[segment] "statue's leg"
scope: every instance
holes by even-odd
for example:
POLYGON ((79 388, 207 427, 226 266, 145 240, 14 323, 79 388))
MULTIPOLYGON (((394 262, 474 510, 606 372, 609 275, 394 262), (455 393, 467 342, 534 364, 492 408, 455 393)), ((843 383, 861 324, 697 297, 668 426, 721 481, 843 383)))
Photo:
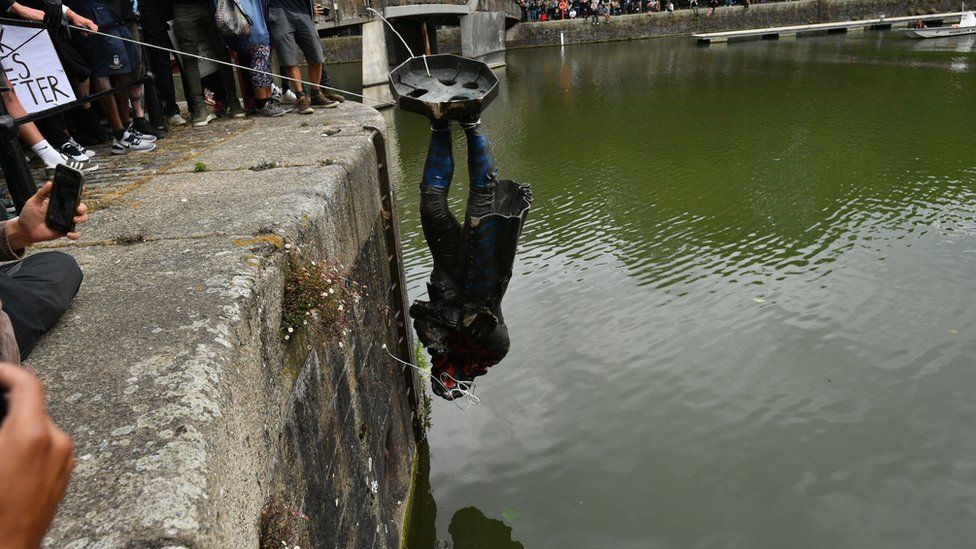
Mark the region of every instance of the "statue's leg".
POLYGON ((432 133, 421 185, 421 216, 423 231, 434 260, 434 269, 436 274, 452 274, 458 267, 457 261, 461 227, 448 207, 448 196, 454 172, 454 165, 451 134, 449 122, 445 120, 432 120, 432 133))
POLYGON ((491 212, 494 200, 495 185, 498 172, 488 138, 483 132, 480 121, 462 124, 466 134, 469 171, 469 196, 466 214, 468 218, 481 216, 491 212))

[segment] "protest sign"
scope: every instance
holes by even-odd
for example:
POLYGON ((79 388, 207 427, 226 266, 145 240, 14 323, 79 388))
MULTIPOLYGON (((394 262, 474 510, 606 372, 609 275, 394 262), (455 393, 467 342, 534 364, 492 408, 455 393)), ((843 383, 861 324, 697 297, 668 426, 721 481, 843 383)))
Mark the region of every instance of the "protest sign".
POLYGON ((30 26, 22 26, 4 23, 0 25, 0 64, 18 99, 28 113, 41 112, 75 100, 75 96, 68 78, 62 66, 46 29, 30 26))

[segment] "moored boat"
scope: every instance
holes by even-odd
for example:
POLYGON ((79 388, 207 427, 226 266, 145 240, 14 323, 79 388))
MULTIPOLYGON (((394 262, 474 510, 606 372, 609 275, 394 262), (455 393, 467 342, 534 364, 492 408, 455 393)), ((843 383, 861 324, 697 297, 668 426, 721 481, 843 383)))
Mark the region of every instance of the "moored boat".
POLYGON ((904 29, 903 31, 907 36, 920 39, 946 37, 974 34, 976 34, 976 14, 972 11, 967 11, 962 16, 959 24, 947 27, 917 28, 904 29))

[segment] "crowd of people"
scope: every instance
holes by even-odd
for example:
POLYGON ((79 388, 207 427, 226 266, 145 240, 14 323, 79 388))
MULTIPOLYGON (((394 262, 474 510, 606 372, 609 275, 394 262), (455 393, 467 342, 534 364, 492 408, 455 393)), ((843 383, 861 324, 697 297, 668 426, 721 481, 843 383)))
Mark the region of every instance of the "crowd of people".
MULTIPOLYGON (((613 16, 644 13, 673 12, 677 9, 691 9, 698 13, 700 6, 700 0, 519 0, 522 11, 522 22, 531 22, 583 19, 588 20, 595 25, 608 21, 613 16)), ((731 7, 738 4, 748 9, 750 5, 750 0, 708 0, 708 15, 713 14, 718 7, 731 7)))
MULTIPOLYGON (((64 0, 61 23, 50 37, 77 99, 113 89, 119 91, 20 127, 20 142, 48 168, 65 163, 88 165, 100 144, 110 144, 111 155, 153 151, 167 126, 204 126, 221 115, 240 119, 248 115, 276 117, 289 113, 310 114, 317 108, 330 108, 345 100, 341 95, 325 88, 306 89, 298 82, 283 80, 283 89, 273 85, 272 48, 278 56, 280 74, 301 80, 300 64, 307 63, 309 80, 328 87, 331 83, 324 67, 324 55, 313 18, 326 8, 311 0, 237 0, 228 4, 246 16, 247 30, 219 31, 214 8, 225 0, 71 0, 64 0), (155 76, 154 85, 166 125, 152 124, 147 120, 143 77, 149 70, 155 76), (216 72, 203 76, 198 55, 204 54, 218 61, 251 68, 240 91, 232 67, 218 63, 216 72), (186 117, 178 104, 173 68, 179 71, 187 109, 186 117), (189 54, 173 57, 164 49, 137 45, 136 41, 189 54)), ((50 20, 42 0, 0 0, 3 19, 50 20)), ((5 67, 3 102, 14 119, 27 114, 17 97, 17 85, 10 86, 5 67)))
MULTIPOLYGON (((228 5, 240 11, 236 26, 220 19, 222 0, 66 0, 60 11, 54 11, 42 0, 0 0, 0 18, 45 22, 54 47, 79 103, 69 110, 55 110, 32 123, 22 123, 17 130, 25 151, 35 157, 50 171, 63 163, 79 170, 94 169, 91 160, 100 144, 116 155, 153 151, 169 126, 205 126, 218 116, 240 118, 248 116, 279 117, 291 112, 310 115, 318 108, 335 108, 345 98, 322 86, 331 85, 324 67, 324 55, 313 18, 325 9, 310 0, 236 0, 228 5), (153 124, 148 120, 143 77, 149 69, 155 76, 153 83, 165 124, 153 124), (249 68, 246 84, 236 85, 234 68, 218 63, 216 72, 203 77, 199 54, 249 68), (284 91, 273 84, 272 49, 277 55, 280 73, 294 80, 284 82, 284 91), (175 91, 174 66, 179 70, 188 113, 185 117, 175 91), (301 86, 300 64, 307 63, 308 81, 320 83, 311 90, 301 86), (166 50, 138 46, 137 41, 181 52, 174 61, 166 50), (98 99, 84 99, 104 91, 98 99)), ((38 547, 65 491, 74 464, 71 441, 46 414, 41 384, 22 364, 40 339, 64 314, 82 284, 82 272, 72 256, 52 251, 25 256, 25 249, 35 243, 62 238, 78 239, 79 233, 59 233, 45 224, 52 186, 48 181, 25 203, 16 219, 0 221, 0 263, 0 305, 0 494, 0 547, 38 547)), ((15 119, 28 115, 17 95, 17 77, 7 78, 9 66, 4 65, 0 86, 4 106, 15 119)), ((73 222, 81 224, 88 219, 84 203, 78 205, 73 222)))

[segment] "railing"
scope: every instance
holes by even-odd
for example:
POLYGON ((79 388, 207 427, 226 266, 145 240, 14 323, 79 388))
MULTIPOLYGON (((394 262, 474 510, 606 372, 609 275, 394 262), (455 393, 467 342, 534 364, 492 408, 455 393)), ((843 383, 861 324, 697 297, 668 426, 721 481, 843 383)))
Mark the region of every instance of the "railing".
MULTIPOLYGON (((22 125, 55 115, 98 99, 140 85, 145 85, 145 106, 150 123, 156 128, 164 125, 161 105, 154 85, 155 79, 154 75, 146 69, 147 63, 139 63, 146 70, 141 77, 130 83, 105 90, 80 99, 15 119, 9 114, 4 103, 0 100, 0 163, 3 167, 7 188, 10 193, 16 213, 19 214, 27 200, 36 193, 37 187, 19 141, 19 130, 22 125)), ((38 28, 45 28, 41 24, 25 20, 4 18, 0 17, 0 23, 38 28)), ((5 79, 0 80, 0 93, 12 92, 5 79)), ((0 208, 0 221, 8 218, 6 208, 0 208)), ((55 8, 60 11, 60 1, 58 1, 55 8)), ((60 22, 52 18, 53 26, 60 22)), ((141 51, 142 59, 146 58, 145 52, 141 51)), ((52 32, 53 28, 47 28, 47 32, 52 32)))

